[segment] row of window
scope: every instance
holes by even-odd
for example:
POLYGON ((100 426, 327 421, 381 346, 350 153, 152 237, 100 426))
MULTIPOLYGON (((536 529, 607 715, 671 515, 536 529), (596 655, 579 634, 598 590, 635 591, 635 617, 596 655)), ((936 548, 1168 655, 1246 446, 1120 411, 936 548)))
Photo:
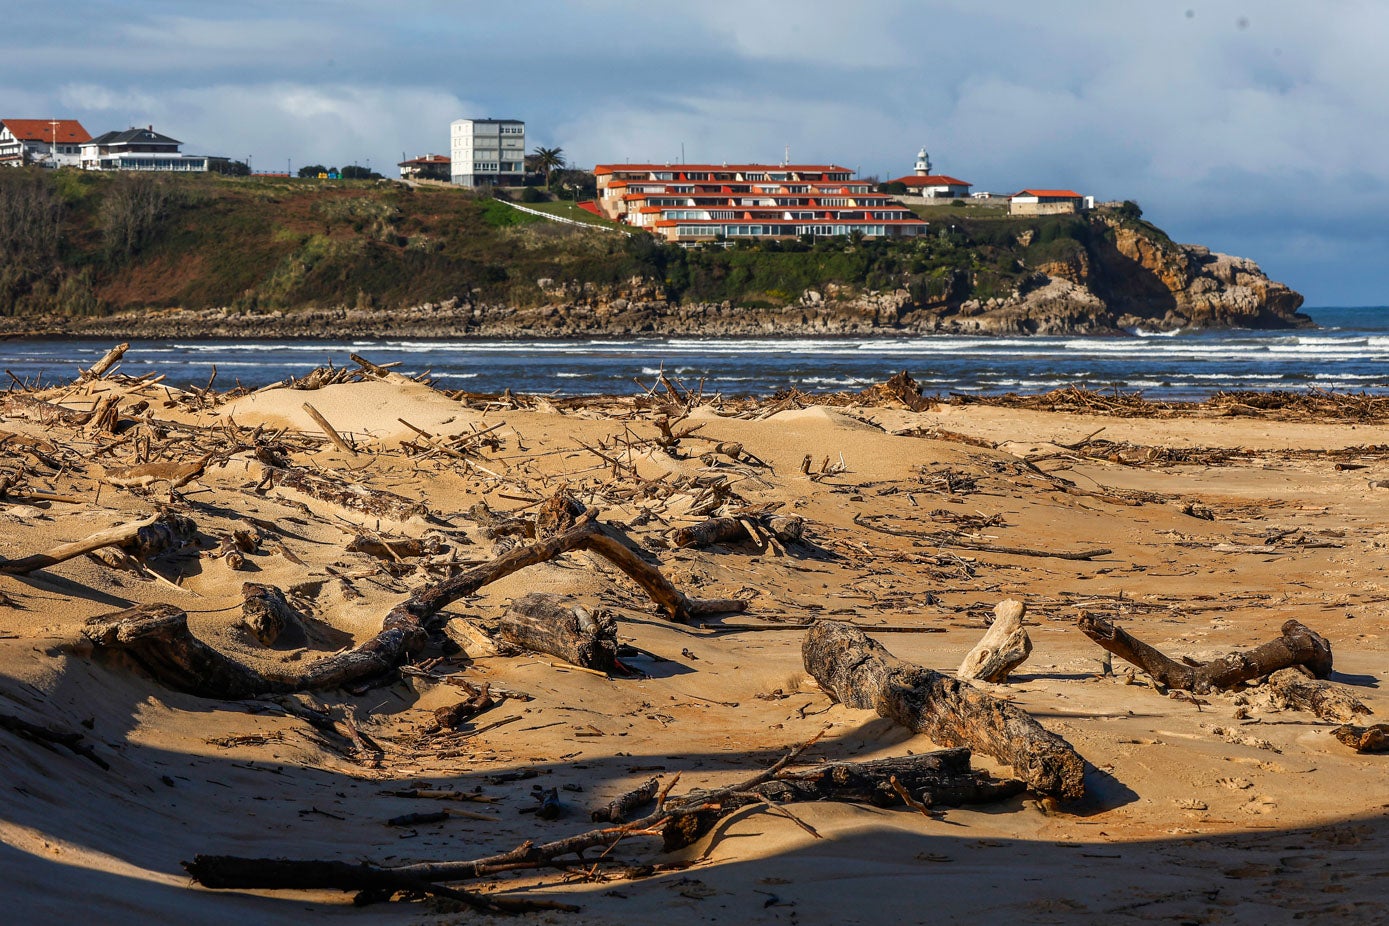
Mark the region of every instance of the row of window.
POLYGON ((879 237, 887 235, 887 226, 876 224, 825 224, 782 225, 676 225, 676 233, 679 238, 724 236, 729 237, 787 237, 804 235, 823 236, 842 236, 857 232, 869 237, 879 237))

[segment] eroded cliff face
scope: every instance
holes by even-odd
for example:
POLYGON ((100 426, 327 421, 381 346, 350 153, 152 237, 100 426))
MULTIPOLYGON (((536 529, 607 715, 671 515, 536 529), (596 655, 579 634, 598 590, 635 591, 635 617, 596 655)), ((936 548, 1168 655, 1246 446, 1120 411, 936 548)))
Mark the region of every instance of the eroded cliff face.
POLYGON ((1168 331, 1186 328, 1294 328, 1313 326, 1311 318, 1298 312, 1304 298, 1283 284, 1269 279, 1253 260, 1213 252, 1202 246, 1175 244, 1154 229, 1110 215, 1093 215, 1091 241, 1064 259, 1039 264, 1029 282, 1006 297, 985 301, 971 300, 930 313, 932 330, 1005 334, 1077 334, 1114 333, 1137 329, 1168 331))
POLYGON ((1286 328, 1311 326, 1312 320, 1298 312, 1303 297, 1265 275, 1252 260, 1215 253, 1204 247, 1175 244, 1150 225, 1100 213, 1091 216, 1088 239, 1061 258, 1034 265, 1013 292, 998 298, 917 303, 906 288, 868 293, 855 286, 832 284, 802 293, 791 304, 747 306, 732 302, 707 303, 674 301, 662 287, 638 276, 616 286, 537 280, 546 304, 525 307, 476 301, 467 296, 390 311, 343 307, 255 313, 222 310, 137 312, 101 317, 0 319, 0 332, 135 337, 263 337, 390 336, 575 337, 594 335, 687 335, 728 336, 921 334, 935 332, 1009 336, 1111 334, 1140 329, 1165 331, 1184 328, 1286 328))

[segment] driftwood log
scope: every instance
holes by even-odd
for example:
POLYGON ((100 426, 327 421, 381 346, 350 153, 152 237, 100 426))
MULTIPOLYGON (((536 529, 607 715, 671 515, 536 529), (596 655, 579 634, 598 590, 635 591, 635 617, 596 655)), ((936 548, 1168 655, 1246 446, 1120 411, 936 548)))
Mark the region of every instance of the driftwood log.
POLYGON ((763 545, 762 539, 754 534, 748 525, 754 522, 778 540, 789 543, 801 540, 804 532, 804 522, 800 517, 768 514, 748 518, 721 517, 709 518, 702 522, 678 529, 671 534, 671 540, 678 547, 704 547, 716 544, 747 542, 763 545))
POLYGON ((438 547, 437 543, 430 545, 417 538, 359 534, 346 544, 347 551, 364 553, 379 559, 398 562, 404 559, 418 557, 438 547))
POLYGON ((357 457, 357 452, 313 405, 307 402, 302 405, 303 409, 338 449, 353 457, 357 457))
POLYGON ((727 788, 697 791, 659 803, 653 812, 642 818, 540 844, 527 841, 511 851, 479 859, 383 867, 364 862, 254 858, 202 854, 182 864, 195 881, 211 889, 313 889, 413 891, 440 884, 491 877, 509 871, 547 867, 558 860, 599 846, 608 849, 635 835, 659 835, 668 849, 690 844, 724 816, 742 807, 787 799, 861 801, 887 806, 904 803, 903 792, 923 804, 949 804, 1002 799, 1023 789, 1020 782, 996 782, 970 769, 968 749, 949 750, 870 763, 833 763, 808 769, 788 769, 789 762, 804 749, 804 745, 764 772, 727 788))
POLYGON ((316 499, 334 504, 346 509, 393 520, 406 521, 413 517, 427 518, 430 512, 424 503, 395 493, 358 484, 329 478, 301 467, 277 468, 267 466, 267 478, 277 487, 290 489, 316 499))
POLYGON ((110 349, 90 368, 81 372, 79 378, 79 382, 88 382, 102 378, 123 356, 129 348, 129 343, 120 343, 110 349))
POLYGON ((1311 678, 1302 667, 1293 667, 1277 671, 1270 675, 1263 685, 1275 706, 1282 710, 1291 709, 1309 711, 1322 720, 1346 723, 1354 720, 1359 716, 1373 713, 1369 707, 1336 684, 1311 678))
POLYGON ((805 634, 802 650, 805 669, 829 695, 848 707, 876 710, 878 714, 946 746, 968 746, 1008 764, 1034 791, 1070 799, 1084 794, 1084 761, 1066 740, 1044 728, 1025 711, 1007 702, 992 697, 962 681, 898 659, 883 646, 848 624, 820 620, 805 634))
MULTIPOLYGON (((1003 800, 1026 790, 1026 783, 1016 780, 996 780, 971 768, 969 748, 953 748, 915 755, 864 762, 834 762, 806 769, 786 770, 771 780, 736 794, 720 798, 715 808, 677 817, 667 824, 663 833, 664 847, 668 852, 691 844, 711 830, 719 819, 736 809, 759 802, 782 803, 830 801, 865 803, 880 807, 910 805, 914 807, 954 806, 1003 800)), ((694 791, 684 798, 689 801, 709 800, 709 792, 694 791)))
POLYGON ((617 627, 615 618, 605 609, 588 610, 557 595, 538 593, 531 593, 513 601, 501 620, 498 633, 503 640, 532 651, 554 655, 571 664, 607 673, 620 671, 617 659, 617 627))
POLYGON ((626 792, 605 805, 591 812, 591 818, 593 822, 623 823, 630 819, 633 813, 655 799, 659 789, 659 779, 651 778, 638 787, 626 792))
POLYGON ((170 462, 157 462, 103 468, 103 482, 121 488, 147 488, 159 482, 167 482, 171 490, 177 489, 202 476, 213 455, 209 453, 195 460, 180 463, 170 462))
POLYGON ((1343 743, 1361 753, 1372 753, 1389 752, 1389 724, 1381 723, 1367 727, 1351 725, 1344 725, 1334 730, 1333 735, 1343 743))
POLYGON ((1027 659, 1032 650, 1032 643, 1022 622, 1026 609, 1025 604, 1014 599, 1006 599, 994 608, 995 619, 979 642, 965 657, 956 673, 957 678, 968 681, 979 680, 994 683, 1003 682, 1013 670, 1027 659))
POLYGON ((90 745, 83 742, 84 734, 54 729, 27 721, 15 715, 0 713, 0 728, 56 752, 56 746, 61 746, 97 765, 103 770, 110 770, 110 765, 95 753, 90 745))
POLYGON ((572 550, 589 550, 609 560, 636 581, 670 619, 686 623, 699 616, 744 610, 746 601, 687 598, 658 570, 589 516, 564 534, 524 547, 516 548, 491 561, 421 589, 389 610, 380 632, 356 648, 317 660, 303 667, 277 666, 260 671, 241 664, 193 636, 187 626, 187 614, 170 604, 151 604, 92 619, 83 635, 96 649, 125 652, 163 683, 175 689, 206 697, 236 699, 272 694, 342 687, 389 673, 424 647, 437 614, 446 606, 514 572, 572 550))
POLYGON ((441 729, 453 730, 457 729, 477 715, 497 705, 500 701, 492 696, 489 685, 485 684, 480 688, 461 680, 460 686, 467 696, 466 700, 436 709, 434 713, 436 721, 441 729))
POLYGON ((1244 653, 1231 654, 1209 662, 1191 664, 1175 661, 1101 616, 1086 614, 1079 617, 1078 626, 1090 639, 1106 650, 1140 668, 1161 685, 1200 694, 1215 690, 1227 690, 1240 684, 1292 666, 1305 666, 1317 679, 1327 678, 1332 670, 1332 650, 1327 640, 1296 620, 1288 620, 1282 625, 1280 637, 1244 653))
POLYGON ((281 590, 274 586, 245 582, 242 587, 242 622, 265 647, 278 643, 291 646, 301 646, 307 643, 307 633, 304 616, 288 602, 281 590))
POLYGON ((109 546, 117 547, 140 559, 146 559, 180 547, 191 540, 196 533, 196 525, 187 517, 170 512, 164 512, 93 533, 82 539, 57 546, 45 552, 0 563, 0 572, 11 574, 27 574, 109 546))
POLYGON ((20 392, 7 393, 0 401, 0 417, 26 419, 45 425, 61 425, 79 429, 92 419, 92 411, 79 411, 20 392))

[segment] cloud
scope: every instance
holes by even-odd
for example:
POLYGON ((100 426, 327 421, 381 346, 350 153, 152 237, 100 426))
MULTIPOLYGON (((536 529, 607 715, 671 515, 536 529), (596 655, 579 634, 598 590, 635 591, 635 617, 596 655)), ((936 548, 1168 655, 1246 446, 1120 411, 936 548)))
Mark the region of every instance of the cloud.
POLYGON ((1254 258, 1315 301, 1384 301, 1389 274, 1356 243, 1383 240, 1381 216, 1389 210, 1389 141, 1389 58, 1380 49, 1389 28, 1389 5, 1372 0, 1341 0, 1314 9, 1294 0, 1199 0, 1149 4, 1018 0, 866 0, 852 7, 821 0, 714 0, 677 6, 630 0, 533 0, 523 8, 462 6, 434 0, 239 3, 72 0, 61 8, 20 5, 0 31, 0 86, 23 115, 73 114, 94 132, 148 123, 185 141, 189 151, 254 157, 258 168, 293 160, 393 164, 400 154, 447 151, 447 122, 466 115, 524 118, 530 144, 561 145, 578 164, 627 159, 687 160, 779 160, 788 143, 794 160, 834 161, 875 174, 905 174, 924 142, 938 168, 1000 193, 1027 185, 1068 186, 1105 198, 1134 198, 1174 236, 1254 258))
POLYGON ((265 84, 227 85, 179 90, 156 95, 132 89, 120 90, 81 84, 65 86, 59 95, 69 108, 82 110, 92 132, 134 124, 148 124, 183 141, 186 152, 226 156, 242 160, 251 158, 257 170, 278 170, 287 160, 296 163, 369 164, 389 176, 400 154, 448 153, 448 122, 478 107, 448 93, 429 87, 384 88, 348 85, 326 86, 278 82, 265 84))

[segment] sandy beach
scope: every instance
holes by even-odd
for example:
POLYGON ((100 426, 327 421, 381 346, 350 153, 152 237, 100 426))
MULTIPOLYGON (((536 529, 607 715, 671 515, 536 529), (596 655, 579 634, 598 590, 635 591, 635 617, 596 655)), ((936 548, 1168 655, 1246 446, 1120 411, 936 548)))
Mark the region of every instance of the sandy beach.
MULTIPOLYGON (((1032 652, 1005 682, 976 684, 1065 739, 1085 761, 1084 797, 1059 800, 1033 791, 987 803, 918 809, 842 801, 746 806, 674 853, 641 833, 538 870, 494 871, 459 888, 578 905, 518 917, 548 923, 1188 922, 1192 923, 1389 922, 1389 775, 1384 754, 1359 753, 1331 734, 1345 723, 1383 723, 1389 704, 1389 423, 1378 405, 1265 409, 1249 403, 1149 409, 1078 403, 900 402, 886 389, 858 398, 704 402, 674 386, 623 397, 560 400, 450 393, 387 371, 365 369, 242 394, 183 391, 115 374, 0 399, 0 552, 7 564, 164 511, 189 519, 172 548, 150 556, 128 545, 0 576, 0 714, 81 738, 77 748, 0 728, 8 789, 0 830, 11 922, 444 923, 477 918, 454 900, 400 896, 356 908, 351 891, 205 888, 181 866, 199 854, 369 862, 381 866, 477 858, 594 829, 589 813, 653 776, 674 795, 746 780, 819 734, 795 765, 904 756, 945 747, 882 716, 835 702, 806 670, 801 642, 814 621, 850 622, 901 659, 952 676, 1006 598, 1024 602, 1032 652), (162 602, 185 613, 192 637, 255 672, 280 677, 374 638, 388 612, 424 589, 537 542, 535 516, 562 490, 686 595, 747 601, 745 613, 676 622, 610 560, 580 548, 515 571, 444 607, 404 669, 332 688, 217 698, 179 691, 129 652, 92 641, 92 619, 162 602), (1335 655, 1328 684, 1373 712, 1339 719, 1279 705, 1262 684, 1185 695, 1104 651, 1076 627, 1083 614, 1110 620, 1175 659, 1210 660, 1271 641, 1294 618, 1327 639, 1335 655), (616 616, 622 673, 583 670, 494 638, 508 605, 535 592, 616 616), (305 627, 266 645, 244 624, 244 583, 278 588, 305 627), (673 534, 714 514, 747 521, 745 534, 719 544, 679 547, 673 534), (451 730, 435 714, 465 699, 469 684, 496 702, 451 730), (800 518, 801 539, 778 539, 769 518, 800 518), (393 817, 441 812, 440 821, 386 826, 393 817), (471 799, 400 797, 421 790, 471 799), (554 788, 557 816, 538 799, 554 788)), ((972 766, 1006 780, 1015 770, 975 748, 972 766)))

